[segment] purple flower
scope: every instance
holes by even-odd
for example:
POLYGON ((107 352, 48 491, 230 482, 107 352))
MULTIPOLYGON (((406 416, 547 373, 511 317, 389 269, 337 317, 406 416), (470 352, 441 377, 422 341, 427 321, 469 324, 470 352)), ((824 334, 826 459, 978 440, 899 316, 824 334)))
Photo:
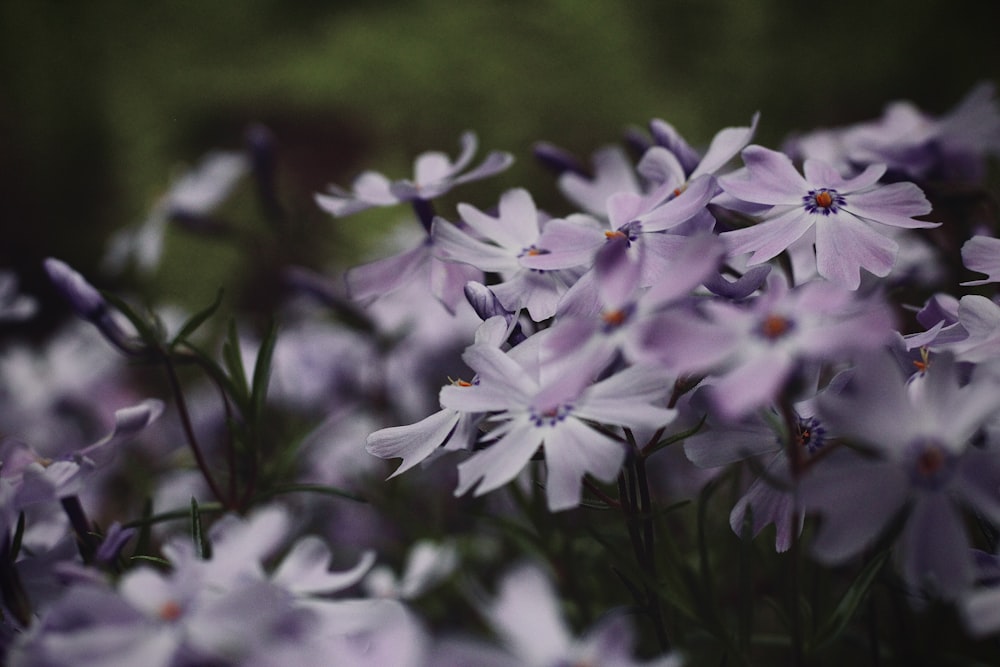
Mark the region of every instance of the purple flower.
POLYGON ((807 160, 804 165, 805 176, 800 175, 786 155, 758 146, 749 146, 742 153, 747 170, 719 178, 720 185, 730 195, 744 201, 772 206, 761 215, 762 222, 750 227, 723 233, 732 255, 753 252, 750 264, 758 264, 774 257, 799 240, 815 245, 817 269, 822 277, 853 289, 859 288, 861 267, 880 277, 886 276, 894 265, 899 244, 878 231, 880 225, 901 228, 932 228, 940 224, 916 220, 912 217, 929 213, 931 208, 923 193, 912 182, 878 186, 877 182, 885 171, 884 165, 873 165, 857 176, 845 179, 833 167, 815 160, 807 160))
POLYGON ((714 406, 724 418, 738 419, 776 399, 785 385, 805 363, 837 360, 846 353, 876 348, 887 342, 892 334, 892 315, 878 299, 858 299, 854 293, 832 283, 814 281, 790 290, 782 274, 773 272, 768 278, 766 292, 745 306, 717 300, 704 304, 705 319, 681 318, 669 312, 649 322, 644 339, 646 353, 676 373, 711 372, 706 381, 714 406))
POLYGON ((985 156, 1000 154, 1000 113, 993 83, 982 83, 977 86, 948 113, 936 118, 921 111, 910 102, 898 101, 888 105, 880 119, 839 129, 818 131, 795 139, 789 146, 796 156, 822 159, 847 174, 859 165, 885 164, 890 171, 915 179, 969 182, 979 182, 986 172, 985 156))
POLYGON ((803 479, 800 489, 803 505, 823 517, 812 548, 816 558, 826 563, 842 563, 872 544, 895 517, 905 509, 905 522, 896 544, 896 557, 906 582, 916 590, 930 588, 933 593, 951 599, 973 583, 974 565, 961 509, 968 508, 996 523, 1000 520, 1000 466, 996 442, 988 442, 982 447, 973 447, 970 442, 1000 408, 1000 394, 994 381, 987 379, 960 384, 955 362, 947 355, 936 356, 926 371, 907 382, 895 360, 885 352, 859 363, 844 392, 826 395, 818 403, 823 422, 869 454, 864 456, 839 450, 803 479))
POLYGON ((496 599, 484 606, 484 617, 504 645, 502 651, 470 642, 443 643, 431 664, 441 667, 456 667, 470 665, 487 665, 491 667, 551 667, 559 665, 598 665, 608 667, 679 667, 681 663, 676 656, 662 656, 651 661, 638 661, 633 657, 634 635, 626 618, 621 615, 607 618, 576 639, 562 614, 559 600, 546 574, 535 566, 522 565, 508 573, 500 583, 496 599))
POLYGON ((492 217, 467 204, 460 204, 458 210, 468 229, 464 229, 437 218, 432 226, 431 235, 437 256, 445 261, 466 263, 482 271, 499 273, 503 281, 490 287, 505 309, 512 312, 526 307, 531 318, 537 322, 547 319, 555 313, 557 302, 579 275, 565 271, 545 271, 529 267, 524 260, 544 251, 538 248, 541 220, 530 194, 521 188, 506 192, 500 199, 498 217, 492 217))
POLYGON ((475 495, 482 495, 513 480, 543 443, 547 473, 546 489, 549 507, 552 512, 576 507, 582 498, 581 480, 586 473, 606 483, 614 478, 625 459, 624 443, 591 427, 590 422, 628 427, 657 429, 673 420, 675 411, 653 405, 664 398, 674 384, 658 369, 633 367, 594 383, 594 379, 603 367, 603 359, 586 362, 538 364, 538 351, 528 344, 542 337, 537 334, 507 354, 490 345, 472 345, 462 357, 478 375, 478 382, 469 386, 445 386, 441 391, 441 406, 463 412, 493 412, 485 421, 496 425, 482 437, 487 446, 459 465, 458 496, 476 487, 475 495))
POLYGON ((337 217, 342 217, 374 207, 391 206, 402 202, 427 201, 443 195, 456 185, 485 178, 503 171, 513 163, 513 157, 506 152, 492 151, 477 168, 461 173, 468 167, 477 148, 477 139, 475 133, 467 132, 461 136, 461 153, 453 163, 444 153, 434 151, 426 152, 417 157, 414 164, 414 176, 412 180, 406 179, 391 181, 382 174, 370 171, 362 173, 354 182, 351 193, 334 185, 329 186, 330 194, 318 194, 314 197, 321 208, 337 217))

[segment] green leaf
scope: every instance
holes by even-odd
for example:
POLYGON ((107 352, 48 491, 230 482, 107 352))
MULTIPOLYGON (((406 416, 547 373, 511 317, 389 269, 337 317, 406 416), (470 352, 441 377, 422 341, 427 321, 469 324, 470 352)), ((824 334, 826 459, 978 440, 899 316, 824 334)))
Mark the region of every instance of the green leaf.
POLYGON ((877 576, 888 559, 889 550, 885 550, 869 562, 862 570, 842 598, 835 609, 814 637, 812 650, 821 650, 837 640, 852 619, 858 607, 866 598, 877 576))
POLYGON ((153 564, 170 569, 172 565, 167 559, 149 555, 135 555, 130 558, 130 561, 137 561, 153 563, 153 564))
POLYGON ((273 321, 259 349, 254 369, 250 401, 253 418, 258 418, 262 413, 271 373, 273 354, 277 340, 278 332, 277 324, 273 321))
POLYGON ((233 397, 245 415, 248 411, 250 400, 246 373, 243 363, 235 320, 229 320, 228 334, 222 348, 223 360, 232 382, 233 397))
POLYGON ((211 544, 203 528, 201 517, 201 513, 196 499, 192 497, 191 502, 192 537, 195 546, 196 554, 203 560, 209 560, 212 556, 211 544))
POLYGON ((161 343, 157 325, 138 313, 125 301, 116 295, 109 292, 101 291, 101 295, 124 316, 126 317, 136 330, 139 336, 145 343, 151 347, 158 347, 161 343))
MULTIPOLYGON (((144 527, 163 522, 188 518, 192 515, 190 508, 183 508, 152 515, 154 514, 147 515, 144 513, 143 517, 123 524, 123 528, 131 528, 144 527)), ((223 512, 225 509, 220 502, 206 502, 198 505, 198 510, 200 514, 216 513, 223 512)))
POLYGON ((368 503, 368 500, 361 496, 345 490, 330 486, 318 484, 292 484, 273 488, 255 497, 255 502, 269 499, 282 494, 299 492, 314 493, 339 497, 362 503, 368 503))
POLYGON ((222 302, 224 290, 220 288, 213 303, 206 308, 190 317, 182 326, 169 345, 171 349, 181 342, 185 341, 193 333, 217 311, 222 302))

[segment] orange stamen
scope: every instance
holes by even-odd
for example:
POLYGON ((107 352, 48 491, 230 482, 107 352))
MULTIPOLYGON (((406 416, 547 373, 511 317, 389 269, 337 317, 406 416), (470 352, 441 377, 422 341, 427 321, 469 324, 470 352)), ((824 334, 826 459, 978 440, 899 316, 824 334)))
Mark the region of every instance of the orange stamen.
POLYGON ((815 200, 817 205, 824 208, 828 208, 833 204, 833 198, 828 191, 823 191, 815 196, 815 200))
POLYGON ((182 609, 176 601, 168 600, 159 608, 158 615, 163 621, 174 621, 182 615, 182 609))
POLYGON ((626 313, 619 309, 602 312, 601 317, 605 324, 615 327, 622 325, 625 321, 627 317, 626 313))
POLYGON ((618 229, 614 231, 605 231, 604 234, 608 240, 616 238, 626 238, 626 234, 618 229))
POLYGON ((921 453, 917 460, 916 464, 917 472, 924 477, 930 477, 942 469, 945 462, 945 456, 939 447, 930 447, 921 453))
POLYGON ((771 339, 775 339, 779 338, 789 331, 791 327, 791 322, 787 319, 781 316, 772 314, 767 316, 762 325, 762 332, 765 337, 771 339))

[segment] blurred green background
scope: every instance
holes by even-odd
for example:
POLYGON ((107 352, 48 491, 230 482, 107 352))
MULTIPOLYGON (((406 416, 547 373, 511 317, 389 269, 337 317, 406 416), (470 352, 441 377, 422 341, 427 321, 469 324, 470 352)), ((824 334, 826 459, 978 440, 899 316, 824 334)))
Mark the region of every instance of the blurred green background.
MULTIPOLYGON (((558 201, 551 177, 532 162, 530 146, 546 139, 583 155, 620 137, 623 129, 659 116, 673 123, 694 145, 703 145, 722 126, 746 124, 756 110, 763 112, 757 142, 776 146, 789 132, 874 118, 888 101, 906 97, 931 113, 945 112, 979 80, 1000 81, 1000 59, 995 44, 994 3, 754 0, 750 2, 581 0, 294 2, 287 0, 136 2, 128 0, 28 1, 0 0, 0 265, 17 268, 29 292, 45 293, 39 263, 46 256, 59 256, 102 285, 114 284, 97 269, 106 239, 116 229, 140 222, 177 173, 212 148, 239 149, 248 124, 262 121, 277 137, 284 199, 302 212, 312 207, 310 193, 332 182, 346 185, 363 169, 374 168, 396 178, 408 176, 414 155, 435 148, 455 155, 461 130, 476 130, 481 150, 505 149, 519 158, 514 170, 496 179, 459 197, 488 208, 503 188, 525 184, 542 204, 558 201)), ((169 244, 165 268, 149 287, 194 304, 210 299, 233 259, 215 261, 187 239, 169 244)), ((318 237, 330 233, 323 250, 350 256, 367 226, 308 213, 318 237)))

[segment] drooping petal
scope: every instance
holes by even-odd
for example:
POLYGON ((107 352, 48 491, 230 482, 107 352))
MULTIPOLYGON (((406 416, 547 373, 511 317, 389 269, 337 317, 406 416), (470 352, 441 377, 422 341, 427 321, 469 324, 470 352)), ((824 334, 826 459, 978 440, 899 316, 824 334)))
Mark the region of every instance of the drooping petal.
POLYGON ((422 461, 444 444, 450 436, 459 420, 460 414, 453 410, 443 409, 425 418, 414 424, 381 429, 369 435, 366 442, 366 450, 371 454, 383 459, 402 458, 402 462, 389 478, 394 477, 408 470, 422 461))
POLYGON ((910 586, 918 590, 929 588, 936 595, 946 599, 952 599, 969 588, 973 581, 973 566, 968 540, 963 524, 964 520, 960 513, 945 493, 929 493, 918 495, 899 540, 897 552, 904 578, 910 586))
POLYGON ((618 474, 625 457, 625 449, 622 444, 573 418, 569 418, 547 432, 544 442, 544 451, 547 471, 546 482, 546 494, 550 511, 560 511, 578 506, 582 497, 581 481, 586 473, 604 482, 611 481, 618 474))
POLYGON ((298 540, 272 575, 273 582, 297 595, 322 594, 336 592, 347 588, 359 582, 375 563, 375 554, 372 550, 364 552, 356 565, 346 571, 330 572, 331 553, 328 546, 322 539, 310 535, 298 540))
POLYGON ((848 214, 841 213, 819 221, 816 226, 816 247, 817 269, 821 276, 853 290, 860 286, 862 268, 879 277, 887 276, 894 265, 899 246, 895 241, 874 231, 868 224, 848 214))
POLYGON ((964 265, 969 269, 976 272, 987 274, 986 279, 963 282, 962 286, 975 286, 1000 281, 1000 239, 983 236, 975 236, 964 243, 961 249, 961 253, 964 265))

